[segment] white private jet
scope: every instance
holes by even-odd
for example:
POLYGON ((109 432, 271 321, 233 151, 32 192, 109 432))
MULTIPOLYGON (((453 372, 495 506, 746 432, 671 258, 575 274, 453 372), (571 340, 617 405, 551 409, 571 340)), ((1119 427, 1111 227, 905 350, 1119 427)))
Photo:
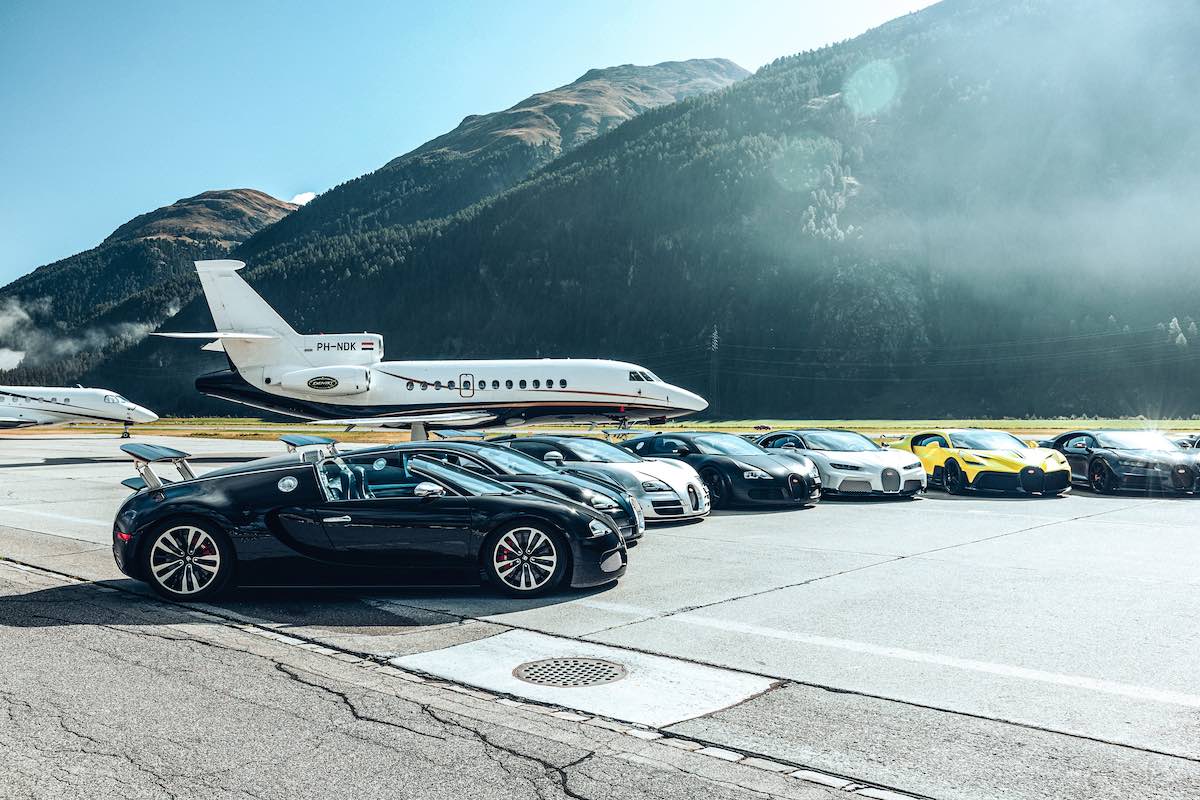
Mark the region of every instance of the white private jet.
POLYGON ((136 423, 150 423, 159 419, 156 414, 107 389, 78 387, 72 388, 36 386, 0 386, 0 428, 18 428, 76 422, 111 422, 124 424, 122 438, 129 438, 129 426, 136 423))
POLYGON ((208 333, 156 333, 164 337, 211 340, 203 349, 226 352, 231 369, 199 376, 195 386, 202 393, 270 411, 321 422, 358 426, 409 427, 415 438, 424 438, 428 427, 476 428, 556 421, 587 422, 657 422, 701 411, 709 404, 698 395, 665 382, 638 364, 596 359, 526 359, 430 361, 383 361, 383 338, 379 333, 299 335, 236 273, 246 264, 231 260, 196 261, 196 267, 217 331, 208 333))

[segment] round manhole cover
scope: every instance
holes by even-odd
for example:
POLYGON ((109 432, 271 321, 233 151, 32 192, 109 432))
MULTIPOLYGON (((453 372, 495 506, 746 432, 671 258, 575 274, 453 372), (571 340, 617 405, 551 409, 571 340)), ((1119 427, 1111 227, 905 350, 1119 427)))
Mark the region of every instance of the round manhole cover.
POLYGON ((512 673, 517 679, 537 685, 567 688, 593 686, 615 682, 627 676, 627 669, 621 664, 600 659, 584 658, 553 658, 523 663, 515 668, 512 673))

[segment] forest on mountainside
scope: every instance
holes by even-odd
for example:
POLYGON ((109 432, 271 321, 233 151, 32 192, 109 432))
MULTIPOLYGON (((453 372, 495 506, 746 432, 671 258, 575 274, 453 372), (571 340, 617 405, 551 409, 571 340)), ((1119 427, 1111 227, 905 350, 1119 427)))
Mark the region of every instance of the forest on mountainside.
MULTIPOLYGON (((1200 109, 1190 77, 1199 71, 1200 8, 1188 3, 948 0, 842 43, 781 59, 728 89, 646 112, 551 162, 516 186, 443 217, 289 239, 252 252, 246 276, 299 331, 373 330, 386 335, 387 357, 594 356, 632 359, 710 398, 715 416, 855 416, 1192 415, 1199 355, 1195 211, 1200 204, 1200 109)), ((188 389, 196 373, 225 366, 220 357, 149 340, 87 374, 89 381, 116 385, 168 412, 233 409, 226 403, 198 400, 188 389)), ((166 324, 172 330, 201 330, 210 324, 202 301, 193 301, 166 324)))

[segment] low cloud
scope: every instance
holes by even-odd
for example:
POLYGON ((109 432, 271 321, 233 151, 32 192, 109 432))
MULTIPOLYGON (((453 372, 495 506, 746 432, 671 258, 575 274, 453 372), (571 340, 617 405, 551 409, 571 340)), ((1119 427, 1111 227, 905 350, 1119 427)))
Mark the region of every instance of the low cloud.
POLYGON ((23 302, 15 297, 0 298, 0 370, 9 370, 20 366, 42 366, 52 364, 59 359, 70 357, 82 352, 98 352, 114 344, 131 344, 143 338, 156 326, 150 323, 119 323, 102 326, 95 326, 68 332, 56 330, 52 324, 40 321, 49 319, 52 304, 49 298, 23 302))
POLYGON ((315 192, 309 191, 297 194, 291 198, 290 202, 294 204, 303 206, 315 198, 315 192))
POLYGON ((7 348, 0 348, 0 370, 8 370, 16 368, 22 361, 25 354, 23 351, 19 351, 7 348))

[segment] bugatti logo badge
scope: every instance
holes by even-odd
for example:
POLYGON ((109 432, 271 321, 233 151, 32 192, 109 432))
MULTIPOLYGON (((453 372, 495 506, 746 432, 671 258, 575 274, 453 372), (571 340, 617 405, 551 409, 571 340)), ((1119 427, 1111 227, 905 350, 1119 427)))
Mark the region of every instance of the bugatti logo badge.
POLYGON ((308 387, 315 390, 329 390, 338 386, 338 380, 329 376, 320 376, 309 379, 307 382, 308 387))

